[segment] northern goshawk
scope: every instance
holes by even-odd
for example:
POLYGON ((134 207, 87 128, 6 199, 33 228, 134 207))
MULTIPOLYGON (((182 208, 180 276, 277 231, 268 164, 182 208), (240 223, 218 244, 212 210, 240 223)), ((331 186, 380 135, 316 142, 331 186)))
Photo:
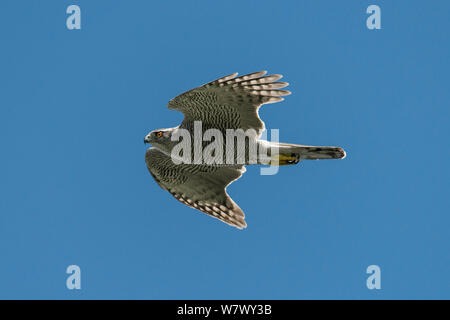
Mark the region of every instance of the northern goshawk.
POLYGON ((245 165, 252 164, 281 165, 295 164, 304 159, 338 159, 346 157, 345 151, 339 147, 323 147, 288 144, 259 139, 265 128, 263 121, 259 118, 258 109, 263 104, 279 102, 284 99, 280 96, 290 95, 289 91, 280 89, 288 86, 287 82, 276 82, 283 77, 279 75, 266 75, 266 70, 238 77, 235 73, 211 82, 177 96, 168 103, 168 108, 180 111, 184 114, 184 121, 177 127, 152 131, 145 137, 144 142, 153 144, 146 152, 145 159, 148 170, 159 185, 170 193, 179 201, 186 205, 199 210, 228 224, 241 229, 246 227, 243 210, 230 198, 226 191, 227 186, 240 177, 245 171, 245 165), (209 154, 215 161, 192 161, 192 157, 206 157, 209 142, 214 142, 216 148, 209 149, 209 154), (189 150, 173 152, 180 141, 180 136, 189 150), (210 129, 217 130, 206 140, 203 134, 210 129), (196 124, 201 126, 200 136, 195 137, 196 124), (242 136, 246 139, 244 144, 236 143, 242 136), (229 141, 227 135, 233 133, 234 137, 229 141), (218 137, 219 132, 227 139, 218 137))

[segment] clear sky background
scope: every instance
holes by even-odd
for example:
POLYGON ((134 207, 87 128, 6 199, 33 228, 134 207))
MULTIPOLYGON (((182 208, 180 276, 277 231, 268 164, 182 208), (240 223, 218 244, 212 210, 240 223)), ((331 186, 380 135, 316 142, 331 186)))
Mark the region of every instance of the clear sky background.
POLYGON ((0 176, 0 298, 117 299, 336 299, 450 298, 449 128, 450 32, 450 1, 175 1, 0 1, 0 9, 0 176), (276 176, 260 176, 258 167, 248 167, 245 175, 227 189, 246 214, 248 228, 242 232, 179 203, 157 185, 148 172, 144 160, 143 136, 153 129, 177 126, 183 114, 166 109, 167 102, 178 94, 232 72, 248 73, 261 70, 283 74, 293 94, 281 103, 263 106, 260 113, 268 129, 280 128, 280 141, 303 144, 343 146, 348 158, 338 161, 311 161, 281 168, 276 176), (82 30, 66 29, 66 7, 72 3, 81 6, 82 30), (381 6, 382 30, 367 30, 366 9, 371 3, 381 6), (80 265, 82 290, 66 289, 66 267, 72 264, 80 265), (373 263, 381 267, 381 290, 366 289, 366 268, 373 263))

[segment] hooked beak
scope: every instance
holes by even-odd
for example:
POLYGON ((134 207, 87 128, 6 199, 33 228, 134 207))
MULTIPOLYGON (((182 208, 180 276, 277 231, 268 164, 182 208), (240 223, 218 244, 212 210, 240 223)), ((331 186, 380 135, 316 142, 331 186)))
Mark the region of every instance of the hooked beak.
POLYGON ((147 135, 144 139, 144 144, 146 144, 150 143, 150 135, 147 135))

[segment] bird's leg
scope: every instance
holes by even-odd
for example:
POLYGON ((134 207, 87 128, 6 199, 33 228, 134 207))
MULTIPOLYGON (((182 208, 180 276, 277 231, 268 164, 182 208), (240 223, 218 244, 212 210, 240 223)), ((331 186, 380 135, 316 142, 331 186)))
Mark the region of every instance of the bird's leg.
POLYGON ((300 157, 299 154, 293 153, 289 154, 276 154, 271 157, 270 165, 275 165, 273 166, 282 165, 291 165, 296 164, 300 161, 300 157))

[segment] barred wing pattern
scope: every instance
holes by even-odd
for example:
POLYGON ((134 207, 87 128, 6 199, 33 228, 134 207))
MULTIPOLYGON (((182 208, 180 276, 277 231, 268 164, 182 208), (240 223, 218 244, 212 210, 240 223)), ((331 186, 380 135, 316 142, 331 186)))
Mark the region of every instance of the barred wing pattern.
POLYGON ((255 129, 259 138, 265 127, 263 121, 259 118, 258 109, 262 104, 279 102, 283 100, 282 96, 291 94, 286 90, 278 90, 289 85, 285 82, 275 82, 283 77, 280 75, 274 75, 264 76, 268 71, 261 71, 238 77, 236 73, 227 76, 208 83, 204 85, 186 92, 172 99, 168 104, 168 108, 180 111, 185 115, 184 119, 180 127, 187 129, 192 131, 194 121, 202 121, 203 128, 215 128, 224 131, 227 129, 255 129))
POLYGON ((229 166, 223 167, 203 165, 187 164, 174 164, 170 156, 167 155, 155 148, 149 148, 146 153, 146 161, 147 167, 156 182, 164 189, 171 193, 174 198, 186 205, 199 210, 228 224, 241 229, 246 227, 245 217, 243 212, 239 206, 230 198, 226 191, 226 187, 241 176, 245 171, 245 166, 229 166))

